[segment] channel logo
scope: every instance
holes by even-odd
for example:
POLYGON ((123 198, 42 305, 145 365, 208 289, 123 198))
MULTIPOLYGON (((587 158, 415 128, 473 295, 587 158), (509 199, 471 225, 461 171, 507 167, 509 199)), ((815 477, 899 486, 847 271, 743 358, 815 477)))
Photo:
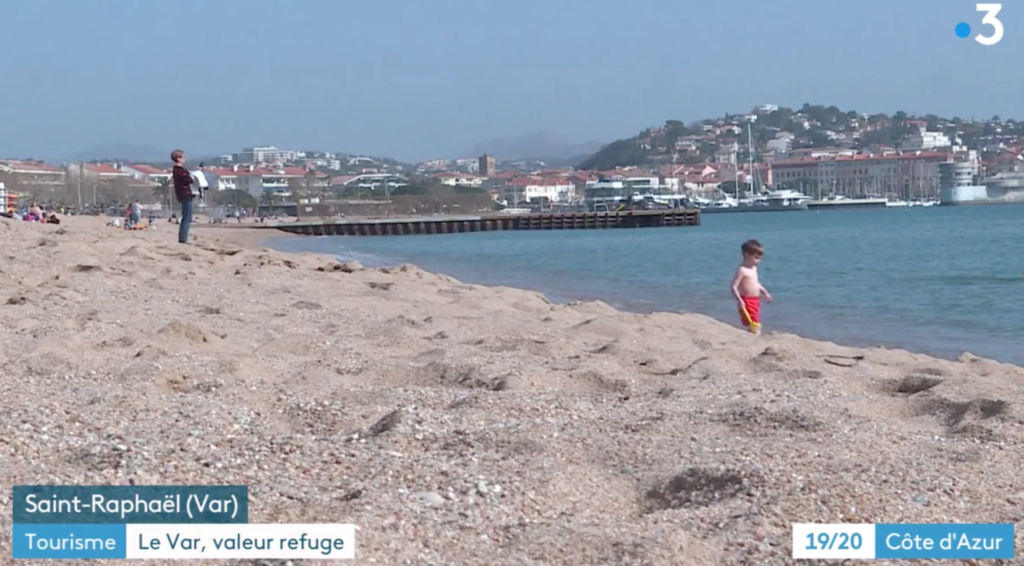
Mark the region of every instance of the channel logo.
MULTIPOLYGON (((998 15, 1002 8, 1002 3, 980 3, 976 5, 976 11, 985 13, 981 20, 981 25, 987 25, 992 27, 992 34, 987 36, 980 33, 973 38, 982 45, 990 46, 995 45, 1000 42, 1003 37, 1004 31, 1002 21, 998 19, 998 15)), ((958 38, 966 39, 971 35, 972 29, 970 24, 966 22, 960 22, 955 27, 955 32, 958 38)))

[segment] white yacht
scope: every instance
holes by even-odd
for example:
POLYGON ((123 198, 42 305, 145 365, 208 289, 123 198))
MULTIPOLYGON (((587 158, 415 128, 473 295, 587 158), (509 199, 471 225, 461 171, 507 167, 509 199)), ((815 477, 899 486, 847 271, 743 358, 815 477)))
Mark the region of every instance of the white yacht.
POLYGON ((759 196, 748 199, 738 200, 728 197, 722 201, 717 201, 708 207, 702 208, 702 212, 714 213, 723 212, 760 212, 808 210, 807 204, 811 197, 800 192, 788 189, 780 189, 771 192, 766 195, 759 196))

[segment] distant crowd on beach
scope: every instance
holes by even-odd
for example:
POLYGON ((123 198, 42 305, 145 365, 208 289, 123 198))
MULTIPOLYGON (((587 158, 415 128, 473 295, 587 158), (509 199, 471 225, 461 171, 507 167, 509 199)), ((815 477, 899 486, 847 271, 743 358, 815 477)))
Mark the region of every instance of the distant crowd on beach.
POLYGON ((18 209, 11 207, 2 215, 13 220, 55 224, 59 224, 60 220, 57 214, 59 209, 61 215, 65 214, 65 208, 52 208, 45 211, 38 205, 33 203, 32 205, 26 208, 18 209))

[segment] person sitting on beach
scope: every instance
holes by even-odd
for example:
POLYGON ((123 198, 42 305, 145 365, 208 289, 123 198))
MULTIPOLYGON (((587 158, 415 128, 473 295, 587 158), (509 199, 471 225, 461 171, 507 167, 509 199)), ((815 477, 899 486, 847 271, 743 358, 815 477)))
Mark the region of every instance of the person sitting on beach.
POLYGON ((763 246, 756 240, 751 239, 741 245, 743 261, 736 273, 731 284, 732 292, 737 301, 742 324, 752 333, 761 334, 760 307, 760 297, 763 292, 768 302, 772 302, 772 297, 760 283, 757 269, 764 252, 763 246))

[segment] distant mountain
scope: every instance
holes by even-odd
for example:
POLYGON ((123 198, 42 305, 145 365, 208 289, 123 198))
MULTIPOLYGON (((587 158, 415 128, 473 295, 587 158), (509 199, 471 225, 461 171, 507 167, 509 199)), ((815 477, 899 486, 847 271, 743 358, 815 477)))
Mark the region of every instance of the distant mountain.
POLYGON ((132 144, 128 142, 113 142, 96 146, 69 157, 64 161, 73 162, 108 161, 135 162, 169 162, 171 149, 160 149, 132 144))
POLYGON ((581 143, 572 142, 561 136, 548 132, 535 132, 507 138, 492 139, 477 144, 468 152, 468 156, 477 157, 484 154, 491 154, 499 161, 520 161, 531 160, 554 161, 563 161, 577 158, 582 155, 590 155, 601 149, 605 144, 593 141, 581 143))

